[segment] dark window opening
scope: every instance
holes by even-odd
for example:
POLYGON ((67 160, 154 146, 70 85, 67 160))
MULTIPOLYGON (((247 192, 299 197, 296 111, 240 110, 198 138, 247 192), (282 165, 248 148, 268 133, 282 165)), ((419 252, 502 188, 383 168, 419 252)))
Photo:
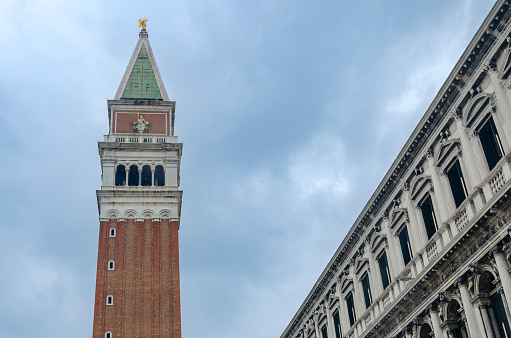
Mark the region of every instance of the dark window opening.
POLYGON ((412 253, 409 236, 406 225, 399 234, 399 239, 403 256, 405 266, 406 265, 411 261, 411 260, 413 256, 412 253))
POLYGON ((116 170, 115 181, 115 186, 122 186, 126 185, 126 170, 124 165, 118 165, 116 170))
POLYGON ((493 120, 491 116, 486 123, 479 131, 479 137, 483 150, 487 162, 490 170, 494 168, 500 159, 502 158, 503 150, 499 136, 493 120))
POLYGON ((143 186, 151 186, 152 184, 152 176, 151 169, 149 165, 144 165, 142 169, 141 184, 143 186))
POLYGON ((353 326, 356 320, 356 316, 354 302, 353 295, 351 292, 346 298, 347 305, 348 309, 348 311, 350 326, 353 326))
POLYGON ((385 250, 378 258, 378 260, 383 287, 383 289, 386 289, 389 285, 391 281, 391 277, 388 264, 387 256, 385 250))
POLYGON ((432 202, 431 197, 429 194, 427 197, 421 205, 420 207, 423 217, 424 222, 428 237, 428 239, 432 237, 436 232, 438 228, 432 202))
POLYGON ((113 305, 113 296, 109 295, 108 297, 107 295, 107 305, 113 305))
POLYGON ((134 165, 132 165, 129 170, 128 183, 129 186, 138 186, 139 184, 139 177, 138 166, 134 165))
POLYGON ((107 332, 105 336, 105 338, 112 338, 112 336, 110 332, 107 332))
POLYGON ((159 165, 155 167, 155 186, 164 186, 165 184, 165 175, 163 166, 159 165))
POLYGON ((341 338, 341 333, 342 333, 341 329, 341 325, 340 321, 339 310, 335 311, 333 315, 334 327, 336 338, 341 338))
POLYGON ((451 189, 455 202, 456 207, 459 207, 464 200, 465 200, 468 193, 466 187, 464 179, 459 160, 456 160, 454 164, 447 170, 447 174, 451 189))
POLYGON ((327 326, 325 325, 321 328, 321 332, 322 338, 328 338, 327 326))
POLYGON ((110 237, 115 237, 116 235, 115 229, 113 228, 111 228, 110 231, 110 237))
POLYGON ((108 269, 110 270, 114 270, 114 263, 115 262, 111 261, 109 263, 108 269))
POLYGON ((366 274, 362 279, 362 284, 366 308, 369 308, 372 303, 372 297, 368 274, 366 274))

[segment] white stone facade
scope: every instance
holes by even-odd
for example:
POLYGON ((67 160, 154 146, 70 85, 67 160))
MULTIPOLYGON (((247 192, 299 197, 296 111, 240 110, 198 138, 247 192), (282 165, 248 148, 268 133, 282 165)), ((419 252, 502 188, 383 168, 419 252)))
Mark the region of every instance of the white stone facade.
POLYGON ((433 337, 437 338, 486 337, 497 338, 511 337, 511 277, 510 273, 511 239, 509 232, 511 223, 511 5, 503 0, 498 0, 444 84, 426 113, 398 156, 281 337, 285 338, 394 337, 433 337))

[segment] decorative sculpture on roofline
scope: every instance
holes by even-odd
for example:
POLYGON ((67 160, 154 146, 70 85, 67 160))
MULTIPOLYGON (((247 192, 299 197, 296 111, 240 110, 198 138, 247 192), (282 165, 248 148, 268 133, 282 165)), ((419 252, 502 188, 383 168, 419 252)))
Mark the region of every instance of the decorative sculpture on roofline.
POLYGON ((138 21, 138 25, 140 28, 141 26, 144 31, 146 28, 146 22, 149 20, 144 17, 144 19, 139 19, 138 21))

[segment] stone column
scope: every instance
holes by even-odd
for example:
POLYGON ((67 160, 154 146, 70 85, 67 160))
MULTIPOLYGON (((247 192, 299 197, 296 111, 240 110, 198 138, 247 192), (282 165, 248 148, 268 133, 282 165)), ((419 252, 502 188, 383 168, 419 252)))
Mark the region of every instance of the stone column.
POLYGON ((505 128, 504 132, 507 140, 511 140, 508 130, 511 123, 511 107, 503 87, 502 88, 501 82, 498 78, 497 72, 494 66, 490 64, 485 66, 485 70, 488 74, 490 78, 493 88, 494 88, 497 107, 501 113, 504 118, 507 128, 505 128))
POLYGON ((151 167, 151 176, 152 174, 151 185, 154 186, 155 186, 155 168, 151 167))
POLYGON ((494 310, 492 306, 488 306, 488 311, 491 323, 494 329, 494 333, 496 338, 501 338, 499 327, 494 310))
POLYGON ((492 327, 491 323, 487 309, 487 306, 483 304, 482 304, 478 306, 478 307, 481 313, 482 318, 484 327, 486 332, 487 338, 495 338, 492 327))
POLYGON ((507 299, 502 288, 503 287, 501 287, 498 292, 502 298, 503 304, 505 309, 506 315, 509 324, 510 322, 511 324, 511 314, 510 309, 508 305, 507 299))
POLYGON ((126 168, 126 175, 125 179, 126 179, 125 185, 127 186, 129 185, 128 181, 129 183, 129 165, 127 165, 126 168))
POLYGON ((404 334, 405 338, 412 338, 412 328, 410 327, 406 327, 403 331, 403 336, 404 334))
POLYGON ((475 312, 471 302, 470 294, 467 286, 467 282, 465 278, 459 278, 457 281, 459 291, 461 295, 464 311, 467 321, 467 327, 469 331, 471 337, 475 338, 479 336, 480 332, 477 325, 477 321, 475 312))
POLYGON ((431 173, 431 177, 434 189, 434 194, 436 195, 436 199, 438 208, 440 221, 438 226, 441 227, 441 223, 447 220, 449 216, 449 212, 447 208, 447 203, 446 196, 444 192, 440 177, 436 167, 434 163, 433 152, 430 150, 426 153, 426 157, 428 161, 429 167, 431 173))
POLYGON ((316 337, 320 338, 321 337, 319 332, 318 323, 318 316, 319 315, 315 314, 312 320, 313 321, 316 337))
POLYGON ((495 260, 499 274, 502 285, 502 287, 506 300, 505 304, 507 304, 508 309, 511 309, 511 277, 508 272, 509 267, 504 254, 501 246, 495 246, 490 252, 490 256, 493 256, 495 260))
MULTIPOLYGON (((491 114, 494 121, 494 123, 498 133, 504 153, 509 149, 509 143, 508 139, 509 135, 507 130, 508 129, 503 127, 503 122, 497 111, 497 108, 494 104, 492 107, 491 114)), ((507 123, 506 126, 508 125, 507 123)))
POLYGON ((443 334, 442 330, 440 326, 440 320, 438 315, 437 308, 436 304, 431 304, 429 308, 430 315, 433 328, 434 336, 436 338, 443 338, 443 334))
POLYGON ((455 338, 453 333, 451 329, 449 327, 446 331, 448 338, 455 338))
POLYGON ((408 228, 408 232, 411 244, 413 254, 416 255, 416 253, 420 251, 423 246, 422 241, 421 235, 421 231, 418 225, 417 216, 415 208, 412 203, 410 195, 409 188, 407 184, 405 184, 402 189, 403 190, 405 207, 407 211, 409 222, 410 227, 408 228))
POLYGON ((374 254, 370 251, 368 242, 366 242, 367 251, 366 251, 369 262, 369 269, 370 279, 369 277, 370 282, 373 299, 375 299, 383 292, 383 288, 382 284, 381 279, 378 274, 379 269, 378 269, 376 260, 375 259, 374 254))
POLYGON ((335 338, 335 325, 333 319, 332 314, 328 305, 328 297, 324 302, 322 306, 323 306, 327 317, 327 326, 328 336, 331 337, 335 338))
POLYGON ((142 168, 140 168, 139 170, 138 168, 139 177, 139 181, 138 186, 141 186, 142 170, 142 168))
POLYGON ((463 125, 461 111, 457 110, 456 112, 452 114, 456 122, 456 125, 459 132, 461 146, 462 146, 463 155, 466 161, 464 163, 467 170, 467 175, 470 182, 471 189, 469 193, 472 191, 473 187, 477 185, 481 181, 482 177, 480 174, 476 159, 471 144, 469 137, 463 125))

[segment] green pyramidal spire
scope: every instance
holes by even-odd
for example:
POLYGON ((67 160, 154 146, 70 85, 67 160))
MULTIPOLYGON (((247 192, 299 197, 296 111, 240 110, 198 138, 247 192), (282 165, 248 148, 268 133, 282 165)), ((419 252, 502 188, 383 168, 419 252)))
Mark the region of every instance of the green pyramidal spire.
POLYGON ((161 77, 149 44, 147 31, 144 28, 140 33, 140 37, 136 47, 118 90, 116 95, 116 99, 150 99, 169 100, 162 81, 161 77))

